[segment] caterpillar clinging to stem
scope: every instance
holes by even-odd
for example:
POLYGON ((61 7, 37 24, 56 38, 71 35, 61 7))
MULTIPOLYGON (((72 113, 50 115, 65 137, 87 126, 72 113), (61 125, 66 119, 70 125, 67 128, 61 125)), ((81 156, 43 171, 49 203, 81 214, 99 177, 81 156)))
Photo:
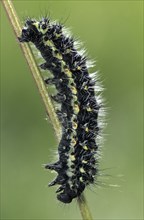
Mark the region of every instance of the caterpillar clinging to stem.
POLYGON ((44 79, 46 84, 54 84, 57 90, 57 95, 51 97, 52 99, 60 104, 60 109, 57 113, 61 124, 62 134, 58 149, 58 160, 54 163, 45 165, 46 169, 54 170, 59 174, 48 186, 60 185, 56 191, 58 200, 64 203, 70 203, 75 198, 79 197, 87 185, 94 183, 96 177, 98 173, 98 137, 100 128, 99 123, 99 113, 102 105, 98 97, 100 91, 96 91, 97 80, 88 72, 88 63, 87 58, 78 51, 73 38, 65 34, 64 27, 59 23, 50 21, 49 17, 44 17, 39 21, 32 19, 27 19, 23 28, 19 41, 22 42, 32 42, 40 52, 45 62, 39 66, 43 69, 49 71, 53 74, 53 78, 44 79))

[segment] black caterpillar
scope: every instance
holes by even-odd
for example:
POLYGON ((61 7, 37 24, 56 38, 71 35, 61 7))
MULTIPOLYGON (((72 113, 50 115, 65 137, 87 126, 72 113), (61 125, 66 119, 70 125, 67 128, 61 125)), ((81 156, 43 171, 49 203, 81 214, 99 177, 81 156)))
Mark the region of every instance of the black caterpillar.
POLYGON ((100 110, 101 105, 95 95, 95 88, 96 80, 92 78, 91 74, 89 74, 87 64, 87 58, 79 53, 76 48, 74 39, 66 35, 63 30, 64 26, 56 22, 50 22, 49 18, 46 17, 39 21, 32 19, 27 19, 21 35, 18 40, 21 42, 32 42, 40 52, 45 62, 39 66, 44 70, 48 70, 53 74, 54 78, 47 78, 45 81, 46 84, 54 84, 58 92, 57 95, 52 97, 57 102, 61 103, 61 109, 57 112, 62 128, 62 136, 58 148, 58 153, 59 157, 57 162, 45 166, 46 169, 55 170, 58 174, 55 180, 50 183, 49 187, 59 183, 60 187, 56 190, 58 200, 59 200, 65 203, 70 203, 73 198, 79 197, 87 185, 94 183, 95 177, 98 173, 98 144, 96 140, 100 130, 98 122, 99 108, 100 110))

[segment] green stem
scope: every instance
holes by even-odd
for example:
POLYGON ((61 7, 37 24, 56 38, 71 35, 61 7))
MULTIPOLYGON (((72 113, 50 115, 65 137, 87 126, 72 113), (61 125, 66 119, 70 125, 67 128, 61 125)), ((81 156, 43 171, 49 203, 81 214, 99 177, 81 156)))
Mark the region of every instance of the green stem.
POLYGON ((78 203, 80 210, 83 220, 92 220, 93 219, 89 208, 85 197, 84 194, 80 194, 82 195, 78 198, 78 203))
MULTIPOLYGON (((60 124, 56 114, 47 89, 43 80, 41 76, 41 74, 38 68, 33 55, 31 51, 30 46, 27 44, 19 44, 25 57, 27 62, 29 66, 33 77, 35 81, 38 88, 38 90, 44 103, 46 110, 47 113, 49 117, 55 131, 56 137, 57 135, 58 140, 60 140, 61 130, 60 124)), ((21 32, 21 27, 18 16, 17 15, 14 7, 11 0, 2 0, 2 2, 8 17, 11 24, 13 28, 15 34, 17 39, 20 36, 21 32)))
MULTIPOLYGON (((44 104, 46 109, 47 114, 48 112, 49 117, 54 129, 58 140, 60 140, 61 132, 61 128, 56 114, 52 103, 46 87, 44 82, 41 76, 41 74, 38 68, 31 50, 29 45, 27 44, 19 44, 21 48, 27 62, 29 66, 33 77, 35 81, 44 104)), ((8 17, 13 29, 15 34, 17 38, 20 36, 21 32, 21 27, 19 19, 17 15, 14 7, 11 0, 1 0, 8 17)), ((85 198, 83 193, 78 199, 78 203, 83 220, 92 220, 92 217, 85 198)))

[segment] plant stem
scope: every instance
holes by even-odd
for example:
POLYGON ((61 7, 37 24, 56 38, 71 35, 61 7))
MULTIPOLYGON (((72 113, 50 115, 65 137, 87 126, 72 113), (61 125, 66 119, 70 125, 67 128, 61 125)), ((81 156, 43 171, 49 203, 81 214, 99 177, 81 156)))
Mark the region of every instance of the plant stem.
MULTIPOLYGON (((31 50, 30 46, 27 44, 19 44, 21 48, 27 62, 29 66, 33 77, 35 81, 44 104, 46 109, 46 111, 49 116, 51 122, 55 131, 56 136, 59 142, 61 134, 61 129, 60 124, 59 122, 49 95, 43 79, 42 80, 41 74, 38 68, 31 50)), ((17 38, 20 36, 21 32, 21 27, 19 19, 17 15, 14 7, 11 0, 1 0, 8 17, 13 29, 15 34, 17 38)), ((83 193, 78 199, 78 202, 80 210, 83 220, 92 220, 92 217, 85 198, 83 193)))
POLYGON ((80 194, 82 195, 78 198, 78 203, 79 207, 83 220, 92 220, 92 216, 90 211, 85 197, 84 194, 80 194))
MULTIPOLYGON (((30 46, 27 44, 19 44, 25 57, 27 62, 29 66, 33 77, 35 81, 38 88, 38 90, 44 103, 46 110, 47 113, 49 117, 55 131, 56 137, 57 135, 58 140, 60 140, 61 130, 60 124, 59 122, 56 114, 47 89, 43 80, 41 76, 41 74, 38 68, 33 55, 31 51, 30 46)), ((17 39, 20 36, 21 32, 21 27, 18 16, 17 15, 14 7, 11 0, 2 0, 2 2, 8 17, 11 24, 13 28, 15 34, 17 39)))

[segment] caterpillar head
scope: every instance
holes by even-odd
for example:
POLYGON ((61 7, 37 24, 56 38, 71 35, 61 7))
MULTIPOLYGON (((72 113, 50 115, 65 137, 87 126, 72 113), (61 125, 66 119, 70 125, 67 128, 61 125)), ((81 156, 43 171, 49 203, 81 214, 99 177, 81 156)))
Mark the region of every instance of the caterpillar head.
POLYGON ((42 18, 42 20, 38 22, 38 21, 32 19, 28 19, 25 23, 25 25, 22 30, 21 36, 19 37, 18 38, 20 42, 32 42, 34 43, 37 39, 43 35, 48 31, 49 23, 49 19, 45 18, 42 18))
POLYGON ((57 199, 62 202, 65 203, 71 203, 74 198, 79 197, 82 192, 83 192, 85 188, 85 184, 84 183, 80 183, 79 187, 77 188, 74 187, 72 190, 69 185, 70 184, 66 184, 64 190, 60 193, 57 195, 57 199))

